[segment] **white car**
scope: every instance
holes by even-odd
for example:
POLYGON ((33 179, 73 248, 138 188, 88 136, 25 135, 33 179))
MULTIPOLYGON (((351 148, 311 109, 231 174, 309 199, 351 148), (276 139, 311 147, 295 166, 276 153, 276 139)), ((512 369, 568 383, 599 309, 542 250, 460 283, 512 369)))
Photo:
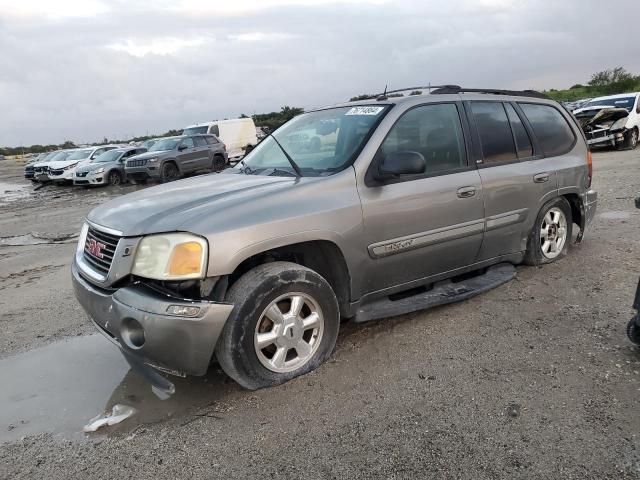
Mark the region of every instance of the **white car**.
POLYGON ((54 159, 48 165, 48 176, 49 180, 59 183, 68 183, 73 182, 75 170, 78 166, 86 164, 90 162, 106 151, 114 149, 118 147, 117 145, 106 145, 100 146, 77 149, 63 159, 54 159))
POLYGON ((54 152, 43 161, 34 163, 33 168, 34 173, 33 180, 39 182, 45 182, 49 181, 49 168, 52 163, 55 162, 63 161, 71 155, 76 149, 68 149, 66 150, 61 150, 54 152))
POLYGON ((638 143, 640 130, 640 92, 635 92, 594 98, 580 108, 572 111, 584 130, 589 145, 608 145, 620 148, 626 148, 635 149, 638 143))
POLYGON ((238 158, 243 156, 257 145, 258 141, 256 133, 256 128, 252 118, 240 118, 238 119, 222 120, 197 124, 186 127, 181 135, 213 134, 225 144, 229 159, 238 158))

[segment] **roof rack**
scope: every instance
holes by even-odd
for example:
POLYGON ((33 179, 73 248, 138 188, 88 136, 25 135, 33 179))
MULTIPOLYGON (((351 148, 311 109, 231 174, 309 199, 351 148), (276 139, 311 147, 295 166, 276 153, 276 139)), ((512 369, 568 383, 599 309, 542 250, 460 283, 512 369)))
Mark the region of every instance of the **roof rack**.
POLYGON ((427 90, 431 93, 432 89, 460 88, 461 87, 454 85, 430 85, 426 86, 409 87, 387 91, 385 87, 385 91, 382 93, 371 95, 371 98, 375 98, 379 101, 383 101, 388 99, 388 95, 391 94, 398 93, 406 91, 412 91, 427 90))
POLYGON ((483 89, 465 88, 454 85, 446 85, 448 86, 439 87, 429 93, 434 94, 448 94, 471 93, 479 93, 499 95, 505 95, 537 98, 546 99, 551 99, 548 96, 540 92, 533 90, 525 90, 521 91, 494 89, 483 89))

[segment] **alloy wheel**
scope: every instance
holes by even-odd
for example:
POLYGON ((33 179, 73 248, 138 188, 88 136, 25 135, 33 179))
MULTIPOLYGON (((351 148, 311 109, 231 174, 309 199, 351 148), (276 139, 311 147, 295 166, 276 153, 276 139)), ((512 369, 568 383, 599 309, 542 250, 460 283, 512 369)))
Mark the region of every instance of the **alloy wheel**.
POLYGON ((545 215, 542 221, 540 233, 540 243, 542 254, 549 259, 553 259, 559 256, 563 249, 567 239, 567 222, 566 217, 561 209, 554 207, 549 210, 545 215))
POLYGON ((324 319, 322 311, 317 303, 311 296, 301 293, 288 293, 275 299, 262 313, 256 325, 254 337, 254 345, 257 356, 262 365, 269 370, 278 373, 287 373, 298 369, 308 362, 316 352, 321 342, 324 329, 324 319))

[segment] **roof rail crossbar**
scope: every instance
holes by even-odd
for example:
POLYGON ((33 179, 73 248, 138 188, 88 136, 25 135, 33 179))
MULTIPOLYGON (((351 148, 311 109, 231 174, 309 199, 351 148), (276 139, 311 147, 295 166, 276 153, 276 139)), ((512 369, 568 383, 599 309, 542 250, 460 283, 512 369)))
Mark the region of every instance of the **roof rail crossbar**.
POLYGON ((490 89, 466 88, 455 86, 445 86, 432 91, 431 94, 447 94, 470 93, 481 93, 499 95, 503 95, 527 97, 546 99, 551 99, 548 96, 540 92, 533 90, 524 90, 520 91, 512 90, 490 89))

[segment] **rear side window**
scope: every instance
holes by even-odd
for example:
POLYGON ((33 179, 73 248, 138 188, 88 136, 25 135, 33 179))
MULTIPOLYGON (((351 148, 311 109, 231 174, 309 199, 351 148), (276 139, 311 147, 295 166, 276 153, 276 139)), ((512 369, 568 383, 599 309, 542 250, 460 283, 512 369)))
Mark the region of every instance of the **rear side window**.
POLYGON ((209 132, 210 133, 214 135, 219 136, 219 129, 218 125, 214 125, 210 127, 209 132))
POLYGON ((516 143, 517 154, 519 158, 524 158, 533 156, 533 149, 531 140, 520 118, 514 108, 511 104, 505 104, 505 107, 511 126, 516 143))
POLYGON ((532 127, 533 131, 539 142, 543 151, 546 156, 552 156, 561 155, 568 152, 575 142, 575 136, 573 131, 564 117, 556 108, 548 105, 523 103, 519 104, 532 127))
POLYGON ((195 142, 196 146, 207 146, 207 144, 206 140, 202 137, 194 137, 195 142))
POLYGON ((211 135, 209 135, 203 138, 207 139, 206 140, 208 144, 214 145, 218 143, 218 141, 215 136, 211 135))
POLYGON ((410 110, 401 117, 392 128, 381 147, 383 155, 398 151, 413 151, 421 153, 426 161, 426 175, 434 174, 466 167, 466 161, 463 134, 457 107, 453 104, 435 104, 417 107, 410 110))
POLYGON ((494 102, 471 102, 471 107, 480 139, 485 164, 512 161, 517 160, 517 157, 513 137, 505 109, 502 103, 494 102))

